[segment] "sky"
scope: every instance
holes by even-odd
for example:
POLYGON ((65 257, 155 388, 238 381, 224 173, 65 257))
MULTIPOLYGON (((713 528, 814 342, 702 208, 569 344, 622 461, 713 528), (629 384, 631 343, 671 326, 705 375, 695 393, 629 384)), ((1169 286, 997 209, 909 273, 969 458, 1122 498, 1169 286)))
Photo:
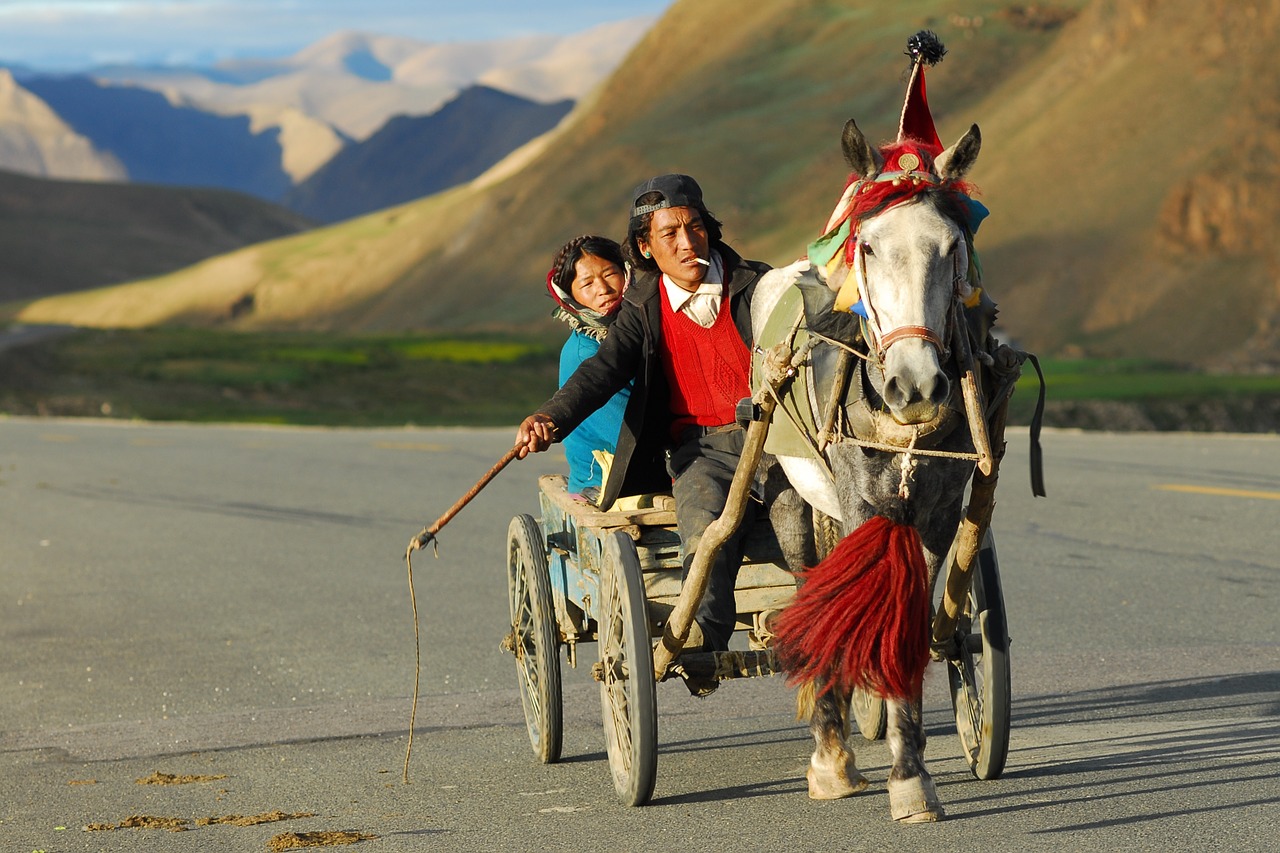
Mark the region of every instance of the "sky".
POLYGON ((387 35, 400 35, 431 42, 483 41, 532 34, 569 34, 606 22, 662 13, 674 0, 39 0, 0 0, 0 65, 26 65, 38 70, 74 71, 109 63, 210 65, 221 59, 286 56, 339 30, 354 30, 387 35))

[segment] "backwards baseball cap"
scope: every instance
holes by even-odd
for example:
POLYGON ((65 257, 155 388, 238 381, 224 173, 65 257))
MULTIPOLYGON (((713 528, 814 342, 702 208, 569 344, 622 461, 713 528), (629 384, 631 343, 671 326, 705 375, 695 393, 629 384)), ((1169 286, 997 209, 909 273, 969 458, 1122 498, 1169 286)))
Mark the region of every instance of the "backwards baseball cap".
POLYGON ((667 174, 652 178, 636 187, 632 194, 633 202, 631 218, 637 218, 661 209, 673 207, 703 207, 702 192, 698 184, 692 177, 682 174, 667 174), (663 199, 653 204, 639 204, 638 199, 652 192, 660 193, 663 199))

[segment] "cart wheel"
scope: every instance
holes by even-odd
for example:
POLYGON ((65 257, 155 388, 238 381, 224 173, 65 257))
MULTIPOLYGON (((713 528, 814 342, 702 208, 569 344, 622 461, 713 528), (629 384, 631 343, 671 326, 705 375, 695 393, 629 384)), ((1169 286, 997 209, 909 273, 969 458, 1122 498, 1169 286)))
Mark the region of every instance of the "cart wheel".
POLYGON ((511 519, 508 540, 508 583, 512 633, 521 698, 529 737, 534 753, 542 763, 554 763, 560 759, 562 746, 562 688, 559 658, 559 637, 541 528, 532 516, 523 514, 511 519))
POLYGON ((994 539, 989 530, 980 550, 967 603, 958 621, 959 657, 947 667, 958 733, 970 767, 976 778, 986 780, 1000 778, 1007 756, 1010 726, 1010 695, 1009 642, 994 539))
POLYGON ((855 688, 851 697, 850 708, 859 731, 866 740, 871 741, 883 739, 887 730, 887 710, 885 700, 881 697, 859 688, 855 688))
POLYGON ((608 758, 616 792, 627 806, 643 805, 651 798, 655 784, 657 759, 657 718, 656 689, 646 601, 638 554, 633 540, 624 533, 615 531, 604 539, 604 565, 598 623, 602 711, 608 758))

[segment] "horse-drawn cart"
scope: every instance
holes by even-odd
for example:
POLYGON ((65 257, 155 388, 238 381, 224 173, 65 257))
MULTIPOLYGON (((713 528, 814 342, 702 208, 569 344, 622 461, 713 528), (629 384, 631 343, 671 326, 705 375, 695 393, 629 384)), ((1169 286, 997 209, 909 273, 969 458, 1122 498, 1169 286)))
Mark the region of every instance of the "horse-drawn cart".
MULTIPOLYGON (((504 646, 514 654, 529 739, 537 760, 551 764, 561 757, 562 733, 561 653, 576 668, 580 643, 596 643, 592 675, 600 684, 604 733, 615 790, 624 803, 637 806, 650 800, 656 779, 658 737, 654 650, 680 597, 684 550, 676 530, 672 497, 658 494, 645 508, 604 512, 567 494, 563 476, 553 475, 539 479, 541 516, 517 515, 509 526, 507 555, 511 629, 504 646)), ((948 672, 958 730, 973 774, 984 780, 998 777, 1003 767, 1009 732, 1008 642, 994 545, 988 535, 949 649, 948 672)), ((679 652, 661 676, 720 680, 773 674, 781 671, 771 644, 771 621, 795 594, 795 577, 784 568, 774 533, 764 521, 748 532, 736 589, 740 642, 729 652, 679 652)), ((883 737, 886 721, 884 700, 858 691, 851 706, 861 732, 870 739, 883 737)))
MULTIPOLYGON (((922 757, 921 695, 928 660, 945 662, 960 742, 972 771, 980 779, 998 778, 1006 761, 1010 715, 1008 637, 991 520, 1009 400, 1025 360, 1039 362, 992 335, 997 306, 985 290, 972 238, 986 211, 972 198, 966 177, 982 145, 977 125, 944 150, 924 103, 923 70, 946 53, 934 34, 923 30, 908 41, 912 70, 897 142, 876 148, 850 119, 840 140, 851 175, 821 234, 801 260, 760 277, 751 295, 751 398, 737 408, 748 434, 723 514, 706 529, 687 571, 669 496, 644 509, 602 512, 566 494, 563 479, 542 478, 540 519, 521 514, 511 523, 508 552, 512 625, 507 644, 516 657, 531 745, 544 763, 559 759, 562 733, 560 653, 576 666, 579 643, 595 641, 607 748, 616 790, 629 805, 645 803, 653 793, 657 754, 656 682, 679 676, 701 695, 723 679, 787 672, 801 688, 816 746, 807 771, 810 798, 847 797, 867 787, 847 743, 845 723, 852 714, 865 738, 887 736, 893 756, 887 785, 892 818, 909 823, 937 820, 945 813, 922 757), (768 502, 770 519, 747 531, 747 556, 737 583, 738 626, 748 637, 731 652, 704 652, 690 639, 713 557, 739 526, 752 482, 762 469, 770 483, 775 463, 788 483, 768 502), (822 518, 840 519, 843 537, 818 536, 822 518)), ((1033 494, 1043 495, 1036 424, 1044 392, 1042 379, 1031 449, 1033 494)))

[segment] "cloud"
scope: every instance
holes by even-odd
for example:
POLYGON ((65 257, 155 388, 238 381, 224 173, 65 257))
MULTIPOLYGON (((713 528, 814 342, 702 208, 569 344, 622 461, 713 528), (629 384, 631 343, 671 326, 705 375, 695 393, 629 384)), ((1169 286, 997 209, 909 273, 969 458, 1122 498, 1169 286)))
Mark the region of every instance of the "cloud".
POLYGON ((425 41, 480 41, 537 33, 572 33, 604 22, 661 13, 673 0, 478 0, 460 3, 455 0, 42 0, 38 2, 0 2, 0 61, 49 68, 82 68, 109 62, 173 64, 206 64, 223 58, 288 55, 340 29, 413 37, 425 41))

